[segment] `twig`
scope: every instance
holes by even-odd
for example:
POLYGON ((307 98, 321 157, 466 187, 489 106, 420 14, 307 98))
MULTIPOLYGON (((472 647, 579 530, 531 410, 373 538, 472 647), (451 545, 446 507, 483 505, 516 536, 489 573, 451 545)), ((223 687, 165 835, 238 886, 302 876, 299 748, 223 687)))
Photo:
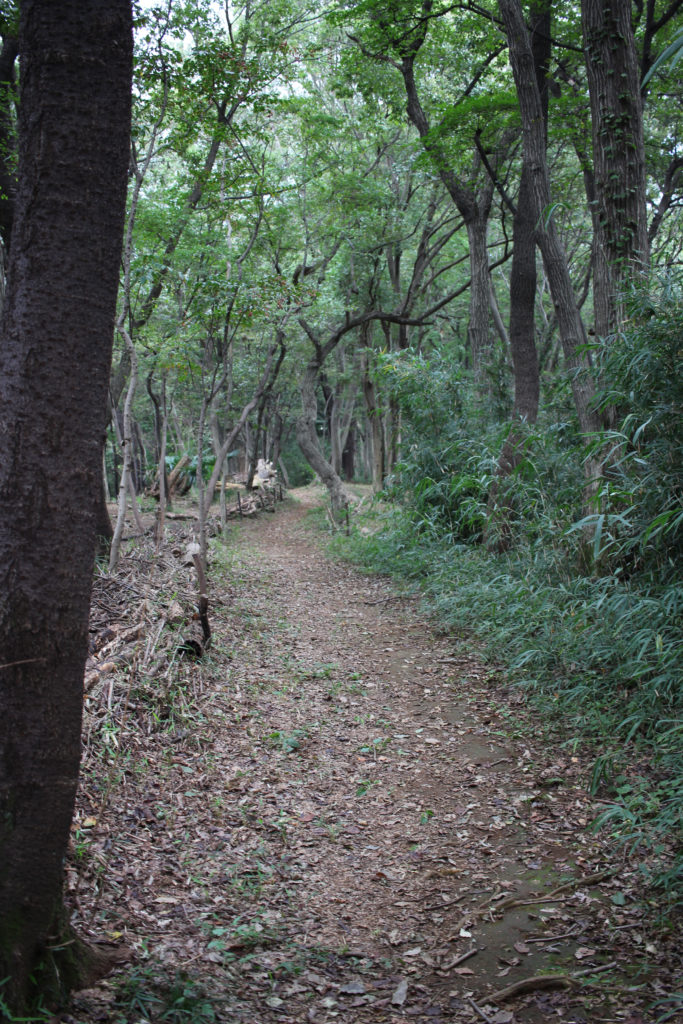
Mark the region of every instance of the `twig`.
POLYGON ((595 974, 604 973, 617 967, 617 961, 613 961, 606 964, 596 967, 587 968, 573 973, 572 977, 576 978, 589 976, 595 974))
POLYGON ((443 908, 447 908, 463 901, 467 897, 463 896, 461 896, 441 902, 437 904, 433 904, 423 908, 425 912, 437 911, 443 908))
POLYGON ((551 898, 565 891, 578 888, 579 886, 592 884, 609 877, 614 873, 610 868, 579 879, 573 879, 551 891, 545 899, 551 898))
POLYGON ((456 938, 460 937, 458 932, 474 919, 476 919, 491 908, 491 904, 497 897, 501 895, 501 890, 498 890, 485 902, 474 908, 463 916, 457 924, 453 932, 447 941, 452 941, 456 938))
POLYGON ((488 1024, 492 1024, 491 1018, 470 998, 468 998, 468 1002, 478 1015, 488 1024))
POLYGON ((579 927, 558 935, 546 936, 528 937, 523 940, 527 943, 537 943, 554 942, 575 937, 581 932, 581 927, 579 927))
POLYGON ((538 896, 534 898, 524 899, 516 899, 504 900, 496 907, 492 907, 491 910, 506 909, 510 909, 520 907, 536 905, 540 903, 546 904, 551 903, 564 902, 572 897, 569 895, 552 897, 548 896, 538 896))
POLYGON ((451 970, 478 953, 479 949, 476 947, 472 947, 471 949, 465 952, 450 962, 441 966, 441 969, 445 971, 451 970))

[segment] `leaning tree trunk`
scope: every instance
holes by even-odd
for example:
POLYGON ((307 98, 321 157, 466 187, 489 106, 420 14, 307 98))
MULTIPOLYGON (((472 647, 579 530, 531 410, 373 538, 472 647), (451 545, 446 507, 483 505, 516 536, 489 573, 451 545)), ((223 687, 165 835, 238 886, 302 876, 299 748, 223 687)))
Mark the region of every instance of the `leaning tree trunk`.
POLYGON ((132 54, 131 0, 22 0, 20 30, 19 183, 13 229, 8 291, 0 338, 0 633, 0 975, 4 1008, 19 1018, 39 994, 49 1003, 73 982, 79 944, 63 941, 62 877, 79 769, 82 698, 96 532, 92 495, 101 487, 102 447, 126 193, 132 54))
POLYGON ((317 402, 315 390, 319 364, 314 360, 307 367, 300 385, 302 411, 296 422, 296 438, 302 453, 315 473, 319 476, 323 484, 327 487, 330 498, 333 515, 338 515, 347 507, 349 500, 341 480, 331 465, 325 458, 319 444, 317 434, 317 402))

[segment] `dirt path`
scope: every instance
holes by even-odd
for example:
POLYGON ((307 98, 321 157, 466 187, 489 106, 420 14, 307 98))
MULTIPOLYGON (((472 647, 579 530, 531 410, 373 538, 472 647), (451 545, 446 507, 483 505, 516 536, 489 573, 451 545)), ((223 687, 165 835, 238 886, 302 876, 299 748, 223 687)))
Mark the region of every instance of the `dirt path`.
MULTIPOLYGON (((655 1020, 642 1008, 672 991, 662 937, 648 934, 626 865, 583 829, 593 814, 582 785, 582 767, 566 748, 547 749, 515 692, 465 644, 436 636, 414 601, 399 597, 387 583, 325 559, 305 518, 312 492, 304 492, 273 514, 241 526, 224 565, 213 563, 213 651, 203 663, 175 662, 146 682, 141 670, 117 682, 119 717, 93 712, 101 733, 109 721, 109 760, 88 762, 76 827, 71 879, 79 926, 97 937, 105 932, 128 959, 119 975, 78 996, 66 1021, 172 1021, 264 1024, 332 1021, 389 1024, 487 1021, 491 1024, 655 1020), (509 995, 505 988, 548 973, 557 976, 509 995), (642 974, 642 953, 660 969, 642 974)), ((112 687, 95 701, 117 705, 112 687)), ((168 603, 172 596, 153 593, 144 600, 168 603)))

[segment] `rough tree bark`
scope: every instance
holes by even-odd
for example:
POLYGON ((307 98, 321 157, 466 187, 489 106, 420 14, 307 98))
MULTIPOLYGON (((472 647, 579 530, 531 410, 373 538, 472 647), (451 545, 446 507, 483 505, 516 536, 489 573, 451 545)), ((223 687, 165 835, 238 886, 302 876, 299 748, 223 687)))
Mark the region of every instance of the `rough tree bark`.
POLYGON ((591 109, 595 197, 594 282, 595 333, 603 338, 613 334, 623 316, 623 295, 628 285, 646 272, 649 260, 649 246, 647 224, 644 136, 639 67, 631 21, 631 0, 582 0, 582 21, 591 109))
POLYGON ((92 495, 101 485, 102 447, 126 191, 132 58, 131 0, 22 0, 20 31, 21 95, 19 119, 19 180, 13 228, 7 299, 2 321, 0 348, 0 841, 0 975, 3 999, 14 1014, 22 1015, 38 988, 45 998, 58 997, 73 980, 78 943, 63 945, 62 874, 79 769, 83 671, 87 650, 89 602, 96 547, 92 495))
MULTIPOLYGON (((513 252, 510 280, 510 309, 509 336, 515 383, 513 420, 535 424, 538 413, 540 387, 538 358, 535 340, 535 306, 537 275, 536 268, 536 241, 533 192, 531 188, 530 169, 523 156, 519 191, 513 222, 513 252)), ((535 0, 530 4, 529 17, 531 29, 530 43, 543 118, 543 144, 547 147, 548 91, 547 75, 551 53, 551 25, 550 6, 547 2, 535 0)))

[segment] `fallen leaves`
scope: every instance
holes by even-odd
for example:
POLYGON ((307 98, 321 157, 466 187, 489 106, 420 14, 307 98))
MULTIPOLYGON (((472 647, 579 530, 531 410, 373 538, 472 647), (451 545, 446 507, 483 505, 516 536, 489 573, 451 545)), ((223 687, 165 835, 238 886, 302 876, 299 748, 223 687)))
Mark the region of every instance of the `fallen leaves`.
POLYGON ((403 978, 393 993, 391 999, 392 1005, 402 1006, 406 1001, 408 990, 408 979, 403 978))
MULTIPOLYGON (((544 983, 551 1001, 606 966, 594 962, 609 946, 609 921, 621 913, 619 938, 638 933, 642 950, 656 950, 641 921, 631 929, 636 901, 627 896, 622 876, 605 896, 599 841, 574 837, 577 818, 586 818, 587 797, 576 787, 566 795, 561 780, 578 779, 579 768, 527 740, 527 750, 499 738, 500 726, 477 654, 432 634, 418 614, 389 597, 385 583, 324 562, 307 536, 297 535, 297 510, 244 528, 247 555, 236 537, 230 572, 214 567, 211 584, 219 589, 211 662, 192 666, 172 655, 172 630, 194 599, 194 582, 183 585, 177 558, 139 553, 123 565, 122 578, 101 583, 94 630, 106 658, 124 644, 132 659, 93 688, 86 710, 86 766, 68 876, 76 924, 86 933, 101 929, 131 946, 139 962, 167 975, 196 970, 211 987, 220 1019, 321 1024, 334 1019, 360 1024, 487 1020, 491 1024, 514 1024, 514 1009, 495 1005, 489 993, 509 972, 509 986, 495 994, 514 1007, 542 997, 548 949, 572 979, 544 983), (107 609, 120 627, 107 632, 107 609)), ((75 1019, 114 1020, 95 1009, 75 1019)))

